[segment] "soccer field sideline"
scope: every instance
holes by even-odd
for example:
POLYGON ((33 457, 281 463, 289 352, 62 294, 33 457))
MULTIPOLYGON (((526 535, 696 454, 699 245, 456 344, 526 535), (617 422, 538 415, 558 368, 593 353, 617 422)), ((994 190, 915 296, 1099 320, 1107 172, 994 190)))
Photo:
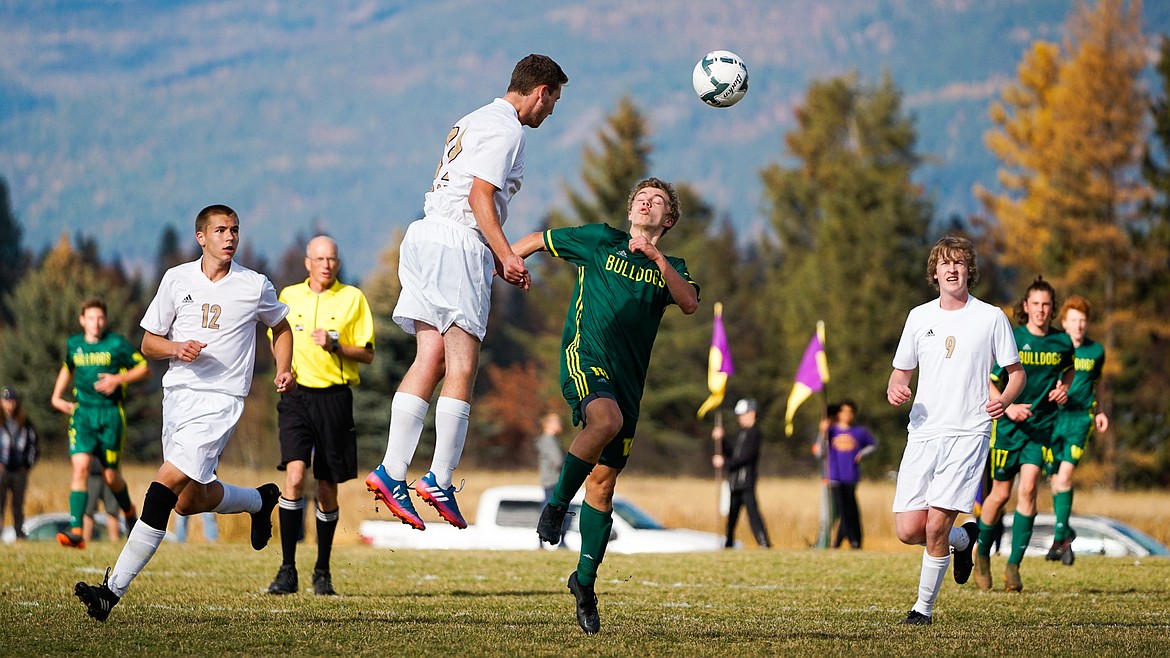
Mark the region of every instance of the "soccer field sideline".
MULTIPOLYGON (((932 627, 910 628, 896 626, 915 599, 920 554, 797 550, 745 551, 676 555, 616 555, 606 558, 598 584, 602 632, 589 638, 578 629, 564 580, 577 561, 571 552, 388 551, 347 545, 335 550, 333 575, 340 597, 317 597, 305 592, 283 597, 262 594, 280 557, 275 545, 257 553, 242 545, 164 545, 104 625, 89 619, 71 591, 75 581, 98 582, 117 556, 118 545, 95 545, 81 552, 52 545, 24 543, 0 547, 0 655, 322 655, 777 655, 1166 655, 1170 627, 1170 560, 1083 557, 1072 568, 1029 558, 1023 563, 1024 593, 979 592, 972 586, 945 582, 932 627)), ((303 555, 301 571, 311 569, 312 555, 303 555)), ((1002 558, 994 559, 993 572, 1002 572, 1002 558)))

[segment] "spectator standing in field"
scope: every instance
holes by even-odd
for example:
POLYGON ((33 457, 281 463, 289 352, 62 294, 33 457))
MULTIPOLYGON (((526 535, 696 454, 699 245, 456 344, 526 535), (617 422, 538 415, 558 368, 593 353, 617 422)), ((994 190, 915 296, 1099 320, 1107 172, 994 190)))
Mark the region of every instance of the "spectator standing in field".
POLYGON ((107 538, 111 541, 118 541, 121 537, 121 531, 119 521, 120 508, 116 497, 105 480, 104 473, 105 469, 100 460, 91 458, 87 488, 87 502, 83 522, 82 532, 83 538, 87 543, 92 540, 97 509, 100 502, 105 514, 107 538))
MULTIPOLYGON (((876 450, 877 442, 868 428, 854 424, 857 408, 853 400, 844 400, 828 407, 828 418, 822 421, 821 434, 825 436, 828 449, 827 468, 830 491, 839 519, 838 531, 833 546, 838 549, 847 540, 853 549, 860 549, 862 544, 862 527, 856 495, 856 488, 861 476, 860 467, 861 460, 876 450)), ((814 446, 814 452, 819 458, 821 444, 819 440, 814 446)))
POLYGON ((541 418, 541 433, 534 442, 538 460, 538 475, 540 483, 545 492, 545 502, 551 499, 564 462, 564 450, 559 437, 563 430, 563 425, 560 415, 554 412, 548 412, 541 418))
POLYGON ((107 308, 103 300, 92 298, 82 303, 79 319, 83 332, 68 338, 63 363, 58 373, 51 399, 54 409, 69 415, 69 451, 72 468, 70 501, 71 531, 57 534, 57 541, 64 547, 84 548, 83 524, 88 501, 88 483, 91 459, 98 459, 104 467, 106 481, 125 516, 127 527, 133 526, 137 518, 120 466, 126 433, 126 422, 123 404, 127 385, 148 378, 150 371, 144 356, 119 334, 107 331, 107 308), (73 402, 66 400, 64 394, 72 386, 73 402))
POLYGON ((557 63, 547 56, 532 54, 516 63, 505 95, 459 119, 449 133, 424 206, 424 218, 410 224, 400 249, 399 276, 403 287, 393 314, 394 321, 416 338, 416 356, 393 397, 387 447, 382 463, 366 478, 367 488, 402 522, 422 531, 426 526, 414 508, 405 478, 418 444, 434 390, 443 380, 435 415, 435 448, 430 469, 414 487, 416 494, 456 528, 467 527, 456 501, 453 475, 464 449, 471 408, 470 400, 489 313, 493 272, 512 285, 528 287, 529 273, 503 233, 510 200, 522 184, 525 166, 525 127, 536 129, 552 114, 568 78, 557 63))
POLYGON ((11 500, 14 531, 17 539, 26 539, 24 523, 25 497, 28 485, 29 472, 36 462, 39 455, 38 436, 23 407, 18 390, 6 385, 0 392, 0 527, 2 523, 7 500, 11 500))
POLYGON ((1088 337, 1087 330, 1092 306, 1084 297, 1073 295, 1067 299, 1061 307, 1058 318, 1073 344, 1075 375, 1068 391, 1068 401, 1058 409, 1050 450, 1046 454, 1045 470, 1050 475, 1056 521, 1054 541, 1045 559, 1072 566, 1075 559, 1071 546, 1075 533, 1069 525, 1073 500, 1073 472, 1084 454, 1089 438, 1095 429, 1099 433, 1107 431, 1110 423, 1107 415, 1098 409, 1096 396, 1105 361, 1105 351, 1102 345, 1088 337))
POLYGON ((771 545, 767 529, 760 511, 756 490, 761 443, 761 435, 756 423, 758 406, 755 399, 740 399, 733 409, 740 427, 733 437, 726 439, 722 425, 716 425, 711 432, 713 440, 720 441, 721 453, 712 456, 712 463, 715 468, 725 468, 730 497, 726 531, 725 548, 733 548, 735 532, 741 510, 745 509, 753 535, 758 546, 768 549, 771 545))
POLYGON ((973 521, 954 529, 957 514, 971 512, 981 483, 980 474, 987 460, 989 435, 993 419, 999 418, 1023 387, 1026 379, 1009 322, 1003 311, 972 296, 968 288, 978 282, 979 272, 974 247, 967 239, 949 236, 938 241, 929 254, 926 275, 940 297, 910 310, 896 351, 887 390, 887 401, 896 407, 912 400, 906 448, 900 465, 893 506, 897 536, 905 544, 924 545, 917 600, 901 625, 931 625, 934 605, 954 550, 954 580, 961 585, 970 579, 977 527, 973 521), (1002 394, 992 395, 988 373, 993 362, 1003 369, 1008 380, 1002 394), (915 368, 919 370, 917 395, 908 388, 915 368))
POLYGON ((311 464, 315 483, 317 556, 312 576, 313 592, 318 595, 335 595, 330 568, 331 551, 339 516, 338 484, 357 478, 357 434, 353 414, 353 387, 360 383, 359 364, 370 364, 374 357, 374 327, 371 311, 362 290, 338 281, 341 264, 337 242, 326 236, 317 236, 308 243, 304 260, 308 278, 281 291, 280 301, 288 306, 293 338, 293 369, 297 379, 296 389, 282 394, 278 409, 281 462, 278 468, 287 471, 279 507, 282 563, 267 592, 271 594, 292 594, 299 589, 295 558, 298 540, 302 537, 305 516, 304 479, 311 464))
POLYGON ((699 287, 691 278, 684 259, 667 256, 657 247, 665 234, 681 218, 678 196, 672 184, 651 177, 636 184, 628 199, 629 232, 599 223, 532 233, 513 245, 521 259, 542 250, 577 266, 578 274, 562 335, 561 358, 562 392, 573 413, 574 425, 584 425, 571 444, 551 501, 545 507, 536 527, 539 538, 553 545, 560 543, 569 504, 582 486, 586 489, 579 519, 581 546, 577 569, 570 574, 566 585, 575 598, 577 622, 588 635, 601 629, 594 584, 611 535, 615 482, 627 462, 633 446, 647 368, 663 314, 672 303, 688 316, 697 310, 699 287))
POLYGON ((104 622, 162 543, 172 510, 183 515, 213 511, 220 514, 247 513, 251 514, 251 545, 256 551, 265 548, 272 534, 271 514, 280 496, 280 488, 271 482, 254 489, 227 484, 217 479, 217 464, 240 419, 251 384, 256 356, 256 327, 259 322, 273 329, 272 348, 276 364, 275 389, 281 394, 297 386, 292 367, 292 331, 286 319, 289 308, 278 300, 276 291, 267 277, 233 262, 239 246, 239 219, 235 211, 224 205, 211 205, 197 213, 194 232, 203 252, 200 259, 171 268, 165 273, 141 323, 145 332, 141 352, 149 358, 169 360, 169 367, 163 378, 163 462, 145 495, 140 522, 134 526, 112 570, 100 586, 79 582, 73 590, 91 617, 104 622))

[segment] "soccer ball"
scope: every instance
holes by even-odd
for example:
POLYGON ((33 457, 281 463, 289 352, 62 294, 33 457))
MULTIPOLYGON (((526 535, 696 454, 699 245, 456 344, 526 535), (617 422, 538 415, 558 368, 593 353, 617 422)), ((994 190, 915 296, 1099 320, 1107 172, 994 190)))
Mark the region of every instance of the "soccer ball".
POLYGON ((746 65, 738 55, 726 50, 716 50, 705 55, 695 66, 692 79, 695 92, 704 103, 713 107, 730 107, 740 101, 748 91, 748 71, 746 65))

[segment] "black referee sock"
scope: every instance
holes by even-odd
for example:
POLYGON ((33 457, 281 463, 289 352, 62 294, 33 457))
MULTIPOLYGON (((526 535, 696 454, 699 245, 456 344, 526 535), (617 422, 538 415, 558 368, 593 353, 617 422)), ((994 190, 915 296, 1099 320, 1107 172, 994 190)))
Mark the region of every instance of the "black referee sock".
POLYGON ((282 564, 295 566, 296 550, 297 544, 303 530, 305 501, 303 497, 293 501, 287 500, 282 496, 278 501, 282 554, 282 564))
POLYGON ((338 522, 339 514, 339 509, 326 513, 318 508, 316 512, 316 528, 318 547, 318 554, 315 569, 328 571, 331 557, 331 551, 338 522))

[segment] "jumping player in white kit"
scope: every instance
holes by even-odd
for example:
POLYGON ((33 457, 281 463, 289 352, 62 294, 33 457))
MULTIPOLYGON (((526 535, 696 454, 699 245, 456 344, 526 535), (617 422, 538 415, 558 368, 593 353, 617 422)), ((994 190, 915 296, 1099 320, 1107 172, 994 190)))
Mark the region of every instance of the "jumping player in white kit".
POLYGON ((456 504, 453 473, 461 457, 469 423, 471 393, 477 371, 480 346, 486 332, 493 272, 511 284, 527 288, 529 278, 523 260, 515 255, 502 229, 508 215, 508 202, 521 186, 524 174, 525 126, 536 129, 552 112, 568 79, 558 64, 546 56, 532 54, 515 65, 506 95, 464 117, 449 131, 432 187, 425 197, 425 217, 410 224, 401 246, 399 272, 402 290, 393 314, 394 321, 416 338, 416 356, 393 398, 385 459, 366 479, 367 488, 401 521, 421 531, 426 527, 413 505, 406 480, 436 385, 444 381, 436 405, 435 450, 431 467, 414 488, 417 495, 436 509, 443 519, 461 529, 467 525, 456 504))
POLYGON ((75 592, 93 618, 103 622, 162 543, 172 509, 183 516, 209 511, 224 514, 249 512, 252 516, 251 544, 255 550, 265 548, 272 533, 271 513, 281 492, 273 482, 254 489, 222 483, 215 478, 218 461, 239 420, 252 381, 257 321, 272 328, 276 371, 274 383, 278 393, 292 390, 296 384, 292 369, 292 333, 285 319, 289 308, 278 300, 276 290, 267 278, 232 261, 239 244, 239 216, 228 206, 214 205, 201 210, 194 225, 202 253, 201 259, 168 269, 141 323, 145 332, 141 352, 149 359, 169 359, 169 368, 163 379, 163 463, 147 490, 141 514, 106 581, 100 586, 77 582, 75 592))
POLYGON ((1000 417, 1022 389, 1026 380, 1009 320, 1001 310, 970 295, 968 286, 976 284, 979 276, 974 248, 967 239, 947 236, 937 242, 928 258, 927 277, 941 296, 910 311, 894 358, 887 393, 889 403, 896 406, 911 400, 910 382, 915 368, 919 369, 918 390, 911 408, 907 444, 899 470, 893 506, 897 536, 904 544, 925 545, 917 601, 902 624, 925 625, 932 624, 933 606, 955 549, 954 579, 961 584, 969 579, 973 567, 972 553, 979 530, 973 521, 957 529, 952 526, 959 513, 969 513, 973 508, 987 460, 992 419, 1000 417), (1001 395, 992 400, 989 375, 994 364, 1004 367, 1009 381, 1001 395))

